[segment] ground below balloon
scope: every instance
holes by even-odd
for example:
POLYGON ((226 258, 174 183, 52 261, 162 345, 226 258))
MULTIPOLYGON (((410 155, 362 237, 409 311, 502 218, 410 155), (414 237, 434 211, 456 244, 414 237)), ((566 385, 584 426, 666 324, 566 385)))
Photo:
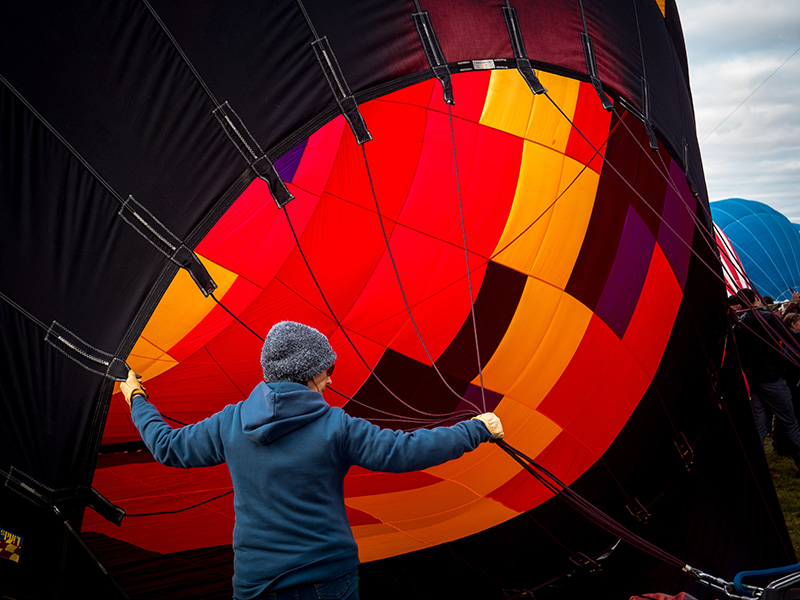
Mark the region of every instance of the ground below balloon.
POLYGON ((767 440, 765 444, 765 451, 770 470, 789 533, 796 555, 800 558, 800 474, 790 457, 778 455, 773 449, 771 441, 767 440))

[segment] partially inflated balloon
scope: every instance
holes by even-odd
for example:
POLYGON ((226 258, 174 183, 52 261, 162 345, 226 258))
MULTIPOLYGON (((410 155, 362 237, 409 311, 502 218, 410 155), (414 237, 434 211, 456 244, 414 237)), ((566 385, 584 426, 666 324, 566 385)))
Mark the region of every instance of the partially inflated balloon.
MULTIPOLYGON (((472 404, 500 415, 509 440, 570 483, 604 454, 648 388, 657 369, 683 295, 695 201, 680 170, 662 148, 659 159, 672 167, 660 177, 640 123, 629 115, 612 119, 590 84, 542 73, 549 97, 533 95, 517 71, 471 72, 453 77, 452 136, 448 109, 435 82, 423 82, 364 104, 361 108, 374 139, 359 148, 343 118, 335 119, 288 153, 277 165, 294 196, 285 213, 271 201, 265 183, 256 179, 196 248, 220 287, 218 298, 248 326, 263 333, 282 318, 306 322, 328 334, 339 357, 333 386, 353 402, 326 391, 328 401, 384 425, 403 426, 403 416, 445 415, 472 404), (618 166, 636 157, 644 172, 627 187, 614 171, 601 178, 605 160, 618 166), (474 303, 477 348, 471 312, 474 303)), ((495 448, 485 446, 455 462, 407 475, 373 474, 353 469, 346 482, 346 502, 363 560, 382 558, 456 539, 493 526, 537 506, 552 495, 495 448)), ((211 300, 187 293, 194 283, 179 276, 155 312, 129 359, 164 413, 187 422, 243 399, 262 377, 258 361, 260 340, 211 300)), ((143 547, 177 550, 192 547, 193 539, 160 535, 139 521, 121 533, 143 547)), ((111 413, 105 434, 109 444, 138 438, 121 411, 111 413)), ((175 476, 149 464, 137 467, 154 487, 172 487, 161 479, 175 476)), ((220 544, 230 536, 230 522, 216 532, 220 544)), ((181 516, 201 522, 203 514, 181 516)))
POLYGON ((720 255, 720 262, 725 280, 727 290, 729 294, 734 294, 741 289, 750 287, 745 270, 735 250, 731 241, 719 227, 718 225, 714 224, 714 233, 718 251, 720 255))
MULTIPOLYGON (((490 410, 502 417, 507 441, 622 522, 691 562, 719 571, 789 562, 792 552, 762 456, 734 353, 727 352, 723 275, 716 262, 678 11, 673 0, 474 2, 121 0, 102 4, 78 1, 67 3, 6 3, 0 11, 0 250, 4 260, 0 287, 0 476, 0 526, 25 545, 0 563, 4 592, 21 597, 54 597, 79 587, 87 597, 112 597, 109 571, 133 597, 230 597, 232 486, 226 466, 185 471, 161 466, 144 449, 116 383, 131 367, 143 375, 150 398, 174 426, 195 422, 246 396, 261 379, 260 338, 280 319, 303 321, 327 334, 340 358, 325 400, 382 426, 412 430, 490 410), (88 546, 67 535, 53 508, 84 536, 88 546), (110 570, 100 570, 85 551, 89 545, 110 570)), ((564 598, 578 597, 581 574, 602 574, 601 588, 618 597, 680 584, 684 575, 629 549, 575 513, 495 446, 490 443, 456 461, 415 473, 391 474, 351 469, 344 483, 346 509, 361 552, 364 598, 496 598, 535 596, 544 588, 564 598)))
POLYGON ((750 200, 733 198, 710 203, 713 220, 729 239, 739 257, 753 287, 763 296, 770 296, 777 301, 787 300, 791 298, 794 290, 800 289, 800 235, 786 217, 766 204, 750 200))

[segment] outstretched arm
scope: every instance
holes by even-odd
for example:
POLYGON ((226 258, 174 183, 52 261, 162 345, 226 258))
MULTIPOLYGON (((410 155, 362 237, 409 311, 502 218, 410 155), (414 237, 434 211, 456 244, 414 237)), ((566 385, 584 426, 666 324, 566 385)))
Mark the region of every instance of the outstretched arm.
POLYGON ((175 429, 168 425, 154 405, 150 403, 138 376, 131 370, 127 381, 121 384, 121 389, 131 409, 132 419, 147 447, 157 461, 165 465, 184 468, 216 465, 224 462, 224 450, 219 429, 220 413, 194 424, 175 429))
POLYGON ((434 429, 419 429, 413 432, 408 432, 383 429, 362 419, 346 417, 346 425, 345 452, 352 463, 371 470, 390 472, 406 472, 428 468, 459 457, 465 453, 473 450, 481 444, 494 438, 499 439, 503 434, 499 419, 491 413, 487 413, 477 418, 459 423, 450 427, 438 427, 434 429))

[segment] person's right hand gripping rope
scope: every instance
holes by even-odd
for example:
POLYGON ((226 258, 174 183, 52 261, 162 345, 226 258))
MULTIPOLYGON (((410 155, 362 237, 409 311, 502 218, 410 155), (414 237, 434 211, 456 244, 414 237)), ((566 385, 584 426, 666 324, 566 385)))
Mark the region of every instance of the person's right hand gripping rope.
POLYGON ((493 412, 487 412, 472 418, 481 421, 487 428, 494 439, 501 439, 504 437, 504 433, 501 421, 493 412))

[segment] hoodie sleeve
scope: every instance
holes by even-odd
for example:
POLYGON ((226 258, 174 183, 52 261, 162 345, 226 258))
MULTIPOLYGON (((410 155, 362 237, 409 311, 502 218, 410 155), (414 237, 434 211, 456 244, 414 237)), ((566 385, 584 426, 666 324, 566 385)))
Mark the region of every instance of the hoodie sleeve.
POLYGON ((420 429, 413 432, 407 432, 383 429, 362 419, 345 416, 345 431, 344 451, 353 464, 375 471, 394 472, 408 472, 427 468, 449 461, 477 448, 482 443, 493 439, 488 430, 480 421, 474 420, 465 421, 450 427, 438 427, 434 429, 420 429))
POLYGON ((158 462, 168 466, 185 468, 216 465, 224 462, 224 451, 219 426, 221 413, 216 414, 198 423, 175 429, 167 424, 153 404, 144 399, 140 394, 133 398, 131 415, 134 423, 147 447, 158 462))

